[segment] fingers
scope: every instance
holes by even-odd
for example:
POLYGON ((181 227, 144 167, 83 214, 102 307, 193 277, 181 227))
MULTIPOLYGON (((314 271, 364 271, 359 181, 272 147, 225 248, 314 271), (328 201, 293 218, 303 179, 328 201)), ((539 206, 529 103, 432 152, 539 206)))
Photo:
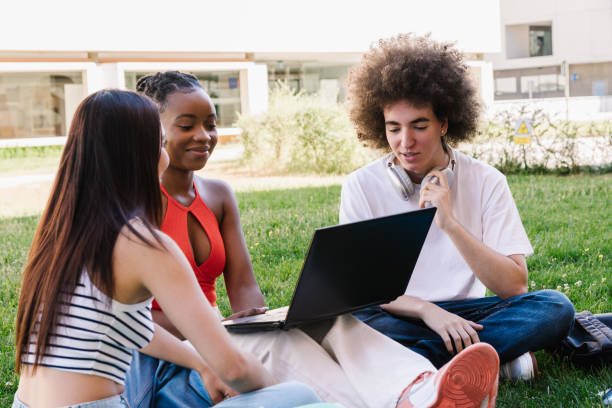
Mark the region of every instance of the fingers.
POLYGON ((222 321, 229 320, 233 320, 238 318, 250 316, 260 314, 264 314, 268 309, 268 308, 264 306, 265 307, 256 307, 240 311, 233 314, 221 320, 224 320, 222 321))
POLYGON ((442 339, 446 347, 450 354, 458 353, 473 344, 480 342, 477 332, 475 331, 473 327, 477 326, 479 331, 483 327, 476 323, 465 320, 462 322, 458 322, 453 326, 449 327, 441 333, 438 333, 442 339))
POLYGON ((211 390, 207 390, 212 401, 215 405, 219 403, 225 399, 225 395, 221 390, 217 389, 213 389, 211 390))
POLYGON ((457 353, 461 352, 463 349, 462 339, 461 335, 458 330, 453 328, 452 330, 451 328, 451 338, 452 336, 454 346, 457 353))
POLYGON ((446 175, 443 171, 436 169, 434 169, 428 173, 426 177, 432 177, 432 176, 436 178, 432 183, 427 183, 441 186, 447 188, 448 188, 448 183, 446 175))
MULTIPOLYGON (((428 205, 433 205, 438 207, 439 202, 443 195, 448 189, 448 186, 444 187, 438 184, 437 185, 437 181, 432 182, 427 182, 421 185, 419 200, 419 207, 424 208, 428 205)), ((436 177, 433 178, 436 179, 436 177)))
POLYGON ((425 208, 425 207, 428 202, 423 197, 423 195, 422 192, 419 201, 419 208, 425 208))
POLYGON ((239 395, 236 391, 222 383, 219 387, 214 388, 210 391, 212 395, 210 395, 212 402, 215 404, 219 403, 226 399, 239 395))
POLYGON ((466 322, 470 325, 465 327, 465 329, 469 336, 470 336, 471 342, 473 344, 480 342, 479 336, 475 330, 482 330, 483 326, 474 322, 470 321, 466 322))
POLYGON ((249 316, 260 314, 264 314, 268 309, 267 307, 254 307, 237 313, 240 314, 240 317, 244 317, 249 316))
POLYGON ((444 331, 445 332, 439 333, 438 333, 441 337, 447 349, 447 350, 451 355, 455 353, 454 352, 451 339, 448 333, 444 331))
POLYGON ((473 329, 481 331, 484 327, 485 326, 481 326, 483 325, 470 321, 468 321, 468 322, 473 329))
POLYGON ((437 196, 433 195, 428 192, 422 192, 419 201, 419 207, 421 208, 425 208, 429 206, 438 206, 437 203, 438 203, 437 196))
MULTIPOLYGON (((480 341, 478 336, 475 330, 470 326, 464 326, 459 330, 464 347, 467 347, 480 341)), ((471 323, 473 322, 469 322, 467 323, 471 323)))
POLYGON ((437 206, 438 200, 438 195, 435 190, 435 188, 439 188, 439 186, 434 186, 430 183, 426 183, 423 187, 420 192, 419 201, 419 207, 422 208, 433 205, 437 206))

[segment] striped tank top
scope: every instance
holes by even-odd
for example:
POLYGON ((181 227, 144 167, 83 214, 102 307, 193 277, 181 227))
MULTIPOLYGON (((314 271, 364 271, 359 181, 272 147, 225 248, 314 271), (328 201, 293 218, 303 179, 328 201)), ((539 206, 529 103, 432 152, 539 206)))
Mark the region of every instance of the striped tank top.
MULTIPOLYGON (((84 270, 65 310, 60 311, 57 324, 52 330, 48 346, 42 357, 40 365, 67 371, 100 376, 124 385, 126 371, 130 368, 131 350, 144 348, 151 340, 154 332, 151 311, 152 298, 137 304, 122 304, 110 298, 93 285, 87 272, 84 270)), ((32 333, 28 349, 23 355, 22 362, 26 364, 34 364, 36 335, 32 333)))

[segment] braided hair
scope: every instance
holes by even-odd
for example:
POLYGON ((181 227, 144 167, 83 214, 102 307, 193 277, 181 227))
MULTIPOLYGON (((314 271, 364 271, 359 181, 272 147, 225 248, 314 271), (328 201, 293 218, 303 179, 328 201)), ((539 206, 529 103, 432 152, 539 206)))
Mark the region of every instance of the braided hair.
POLYGON ((136 86, 137 91, 151 98, 158 104, 160 113, 166 109, 168 95, 178 91, 186 93, 192 92, 199 88, 203 89, 194 75, 177 71, 168 71, 166 72, 159 72, 147 75, 139 79, 136 86))

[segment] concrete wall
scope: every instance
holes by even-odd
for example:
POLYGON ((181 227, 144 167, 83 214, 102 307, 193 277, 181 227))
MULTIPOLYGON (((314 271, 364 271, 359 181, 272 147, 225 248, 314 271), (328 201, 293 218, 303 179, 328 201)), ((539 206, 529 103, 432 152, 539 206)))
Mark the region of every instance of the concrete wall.
POLYGON ((564 60, 571 64, 612 61, 612 0, 586 0, 582 1, 570 0, 501 0, 500 4, 502 47, 501 53, 485 53, 485 60, 492 62, 494 70, 542 66, 560 65, 564 60), (550 21, 552 28, 553 56, 528 57, 528 39, 524 37, 524 27, 531 25, 539 25, 550 21), (515 43, 515 41, 525 41, 524 45, 515 43))
POLYGON ((509 25, 505 26, 505 49, 507 58, 525 58, 529 57, 529 25, 524 24, 520 25, 509 25))
POLYGON ((510 100, 506 101, 495 101, 490 107, 487 113, 487 117, 492 118, 500 112, 510 110, 514 111, 520 105, 541 109, 553 119, 560 120, 582 121, 593 120, 612 120, 612 96, 600 97, 589 96, 589 97, 554 98, 510 100))

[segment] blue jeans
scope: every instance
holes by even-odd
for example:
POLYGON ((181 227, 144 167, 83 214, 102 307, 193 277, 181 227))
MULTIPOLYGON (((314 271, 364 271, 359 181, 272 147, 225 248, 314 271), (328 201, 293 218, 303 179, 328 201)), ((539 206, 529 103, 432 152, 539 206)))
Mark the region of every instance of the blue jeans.
MULTIPOLYGON (((213 404, 198 372, 161 360, 156 359, 134 351, 131 366, 126 375, 125 390, 124 394, 131 408, 168 407, 211 407, 213 404)), ((321 401, 314 391, 305 385, 297 382, 287 382, 248 393, 242 394, 218 403, 215 407, 232 408, 236 407, 247 408, 289 408, 321 401)))
MULTIPOLYGON (((499 354, 501 363, 509 362, 527 351, 536 351, 553 346, 566 337, 573 324, 575 311, 573 305, 565 295, 553 290, 542 290, 519 295, 503 300, 498 297, 489 297, 456 301, 436 302, 438 306, 467 320, 482 324, 483 330, 477 332, 480 340, 493 346, 499 354)), ((358 318, 373 328, 427 358, 439 369, 452 358, 440 336, 428 327, 420 320, 394 316, 378 307, 371 307, 352 313, 358 318)))
MULTIPOLYGON (((125 399, 122 395, 116 395, 111 397, 99 400, 81 403, 63 408, 130 408, 125 399)), ((15 394, 14 398, 13 403, 11 408, 30 408, 20 401, 15 394)))

